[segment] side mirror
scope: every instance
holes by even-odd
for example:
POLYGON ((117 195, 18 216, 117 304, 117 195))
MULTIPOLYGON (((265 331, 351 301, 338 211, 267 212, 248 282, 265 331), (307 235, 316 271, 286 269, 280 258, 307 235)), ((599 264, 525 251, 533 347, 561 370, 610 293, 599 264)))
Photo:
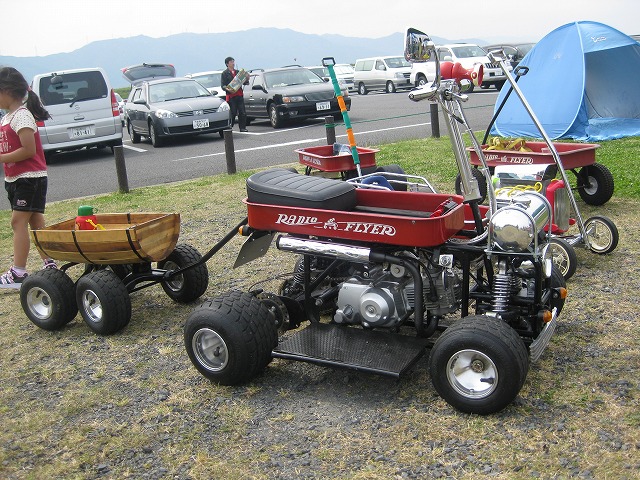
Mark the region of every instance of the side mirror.
POLYGON ((146 104, 146 100, 143 98, 139 98, 135 100, 134 99, 133 104, 140 105, 144 105, 146 104))
POLYGON ((414 28, 408 28, 405 34, 405 48, 404 55, 406 60, 410 62, 425 62, 436 56, 435 55, 435 46, 429 36, 423 32, 414 28))
POLYGON ((254 84, 252 88, 252 90, 258 90, 265 91, 265 90, 261 85, 255 84, 254 84))

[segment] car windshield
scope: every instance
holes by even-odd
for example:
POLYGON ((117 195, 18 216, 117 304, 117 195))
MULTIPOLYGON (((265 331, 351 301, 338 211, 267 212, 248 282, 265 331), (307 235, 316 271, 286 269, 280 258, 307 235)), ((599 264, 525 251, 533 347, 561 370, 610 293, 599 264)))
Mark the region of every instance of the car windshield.
POLYGON ((389 68, 393 68, 410 67, 411 65, 409 62, 404 59, 404 57, 391 57, 384 60, 389 68))
POLYGON ((315 84, 324 83, 322 79, 308 69, 302 68, 296 69, 280 70, 272 72, 267 72, 264 76, 266 84, 268 88, 277 87, 284 87, 294 85, 315 84))
POLYGON ((195 75, 190 78, 195 80, 207 88, 221 87, 221 73, 213 73, 211 74, 199 75, 195 75))
POLYGON ((335 65, 334 68, 335 73, 344 75, 347 74, 353 74, 354 72, 354 68, 350 65, 335 65))
POLYGON ((481 47, 473 45, 467 45, 469 46, 456 47, 452 47, 451 51, 452 50, 457 58, 462 58, 481 57, 486 56, 486 53, 481 47))
POLYGON ((328 68, 324 67, 315 67, 308 70, 310 70, 316 74, 321 77, 328 77, 329 75, 329 73, 328 68))
POLYGON ((180 80, 182 81, 165 82, 149 86, 149 99, 151 103, 155 103, 187 98, 191 98, 205 96, 211 96, 208 90, 195 80, 180 80))

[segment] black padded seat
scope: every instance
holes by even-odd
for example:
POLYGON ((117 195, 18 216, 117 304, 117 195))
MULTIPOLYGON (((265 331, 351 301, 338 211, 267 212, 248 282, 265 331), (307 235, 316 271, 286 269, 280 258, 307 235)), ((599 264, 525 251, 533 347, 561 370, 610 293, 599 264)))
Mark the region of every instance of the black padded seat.
POLYGON ((353 210, 357 202, 355 188, 352 184, 337 180, 298 174, 289 170, 276 168, 267 170, 253 174, 247 180, 247 187, 248 201, 251 203, 331 210, 353 210))

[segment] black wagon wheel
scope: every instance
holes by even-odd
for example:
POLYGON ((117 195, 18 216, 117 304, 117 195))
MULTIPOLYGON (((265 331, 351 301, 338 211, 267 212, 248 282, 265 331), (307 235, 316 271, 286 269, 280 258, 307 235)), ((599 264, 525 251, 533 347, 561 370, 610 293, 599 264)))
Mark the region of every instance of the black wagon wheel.
POLYGON ((584 223, 584 226, 588 239, 590 250, 598 254, 606 254, 612 252, 617 246, 619 239, 619 233, 615 224, 608 218, 604 216, 596 216, 588 218, 584 223))
POLYGON ((251 379, 263 370, 271 361, 271 352, 277 343, 277 325, 274 317, 265 304, 251 294, 238 291, 231 291, 215 299, 202 303, 187 319, 184 329, 184 341, 188 356, 198 371, 210 380, 223 385, 235 385, 251 379))
MULTIPOLYGON (((477 168, 472 168, 471 170, 473 176, 476 180, 478 184, 481 197, 479 200, 480 203, 484 202, 487 196, 487 187, 485 175, 477 168)), ((460 174, 457 174, 455 181, 455 192, 459 195, 463 195, 462 188, 462 180, 460 174)))
MULTIPOLYGON (((551 288, 557 288, 561 287, 566 289, 566 280, 556 265, 553 265, 550 280, 551 288)), ((557 315, 559 315, 563 308, 566 299, 561 297, 557 295, 552 295, 550 302, 550 308, 557 308, 557 315)))
POLYGON ((574 274, 577 268, 578 260, 574 247, 565 240, 559 237, 555 237, 551 239, 549 247, 553 262, 565 280, 570 279, 574 274))
POLYGON ((462 412, 484 415, 500 411, 514 400, 522 387, 529 369, 529 357, 523 341, 513 329, 502 320, 482 315, 474 315, 465 317, 446 329, 436 342, 431 352, 429 363, 430 376, 435 389, 445 401, 462 412))
POLYGON ((21 305, 28 318, 37 326, 45 330, 51 331, 60 329, 74 318, 78 311, 75 299, 75 286, 71 278, 62 271, 57 269, 43 269, 28 276, 24 281, 20 290, 21 305))
POLYGON ((578 179, 578 193, 585 203, 596 206, 605 204, 612 196, 614 191, 614 181, 613 176, 607 167, 601 164, 596 163, 581 168, 578 179))
POLYGON ((78 308, 86 324, 97 334, 108 335, 118 332, 129 323, 131 316, 131 303, 129 294, 124 284, 113 271, 106 269, 100 269, 84 275, 76 282, 76 300, 78 308))
MULTIPOLYGON (((208 270, 206 264, 203 263, 186 270, 180 274, 163 281, 162 286, 166 294, 175 301, 181 303, 187 303, 197 299, 206 291, 208 284, 208 270)), ((180 244, 163 260, 158 263, 158 268, 166 270, 177 270, 196 263, 202 259, 201 255, 196 248, 186 244, 180 244)))

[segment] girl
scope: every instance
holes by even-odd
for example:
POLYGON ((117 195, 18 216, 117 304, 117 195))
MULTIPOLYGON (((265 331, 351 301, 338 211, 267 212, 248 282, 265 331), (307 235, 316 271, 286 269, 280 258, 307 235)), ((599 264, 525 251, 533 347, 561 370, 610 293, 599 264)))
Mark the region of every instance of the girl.
MULTIPOLYGON (((0 71, 0 108, 7 111, 0 123, 0 163, 4 164, 5 184, 12 210, 11 225, 13 231, 14 265, 4 274, 0 276, 0 288, 8 288, 19 289, 22 282, 27 276, 26 267, 30 244, 28 228, 39 229, 45 227, 44 214, 47 185, 47 172, 45 159, 37 127, 36 122, 50 118, 36 94, 32 91, 21 73, 11 67, 2 67, 0 71)), ((45 268, 58 268, 53 260, 43 257, 45 268)))

